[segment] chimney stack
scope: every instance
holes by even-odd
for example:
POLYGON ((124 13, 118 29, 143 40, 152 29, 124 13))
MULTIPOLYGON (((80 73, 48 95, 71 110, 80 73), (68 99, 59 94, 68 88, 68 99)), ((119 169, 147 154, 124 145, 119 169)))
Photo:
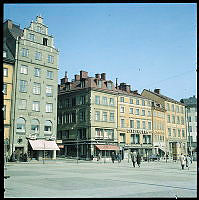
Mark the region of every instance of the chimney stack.
POLYGON ((88 78, 88 72, 81 70, 80 73, 80 79, 84 78, 88 78))
POLYGON ((61 84, 67 83, 68 81, 67 75, 67 71, 65 71, 65 77, 61 79, 61 84))
POLYGON ((100 79, 100 74, 98 73, 99 74, 95 74, 95 78, 99 79, 98 78, 100 79))
POLYGON ((160 89, 154 89, 154 93, 159 94, 160 94, 160 89))
POLYGON ((101 75, 101 79, 106 80, 106 73, 102 73, 101 75))
POLYGON ((80 75, 75 75, 75 81, 79 81, 80 79, 80 75))

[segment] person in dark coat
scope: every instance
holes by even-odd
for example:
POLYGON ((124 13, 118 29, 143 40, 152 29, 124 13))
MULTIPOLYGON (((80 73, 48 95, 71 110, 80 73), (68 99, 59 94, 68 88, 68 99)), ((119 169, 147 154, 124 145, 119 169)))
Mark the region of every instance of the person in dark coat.
POLYGON ((112 152, 111 157, 113 164, 114 162, 116 157, 114 152, 112 152))
POLYGON ((137 164, 140 168, 141 158, 141 156, 138 151, 137 158, 137 164))
POLYGON ((133 165, 134 168, 135 166, 135 164, 137 159, 137 155, 135 151, 134 150, 131 154, 131 158, 133 165))

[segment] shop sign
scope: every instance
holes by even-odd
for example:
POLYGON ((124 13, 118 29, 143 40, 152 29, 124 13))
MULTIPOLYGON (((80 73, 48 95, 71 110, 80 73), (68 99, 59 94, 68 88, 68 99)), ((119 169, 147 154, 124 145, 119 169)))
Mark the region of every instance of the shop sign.
POLYGON ((58 145, 59 148, 64 148, 64 145, 58 145))
POLYGON ((62 143, 62 140, 56 140, 57 145, 58 144, 62 143))
POLYGON ((132 133, 145 134, 151 134, 151 132, 144 130, 128 129, 127 132, 128 133, 132 133))

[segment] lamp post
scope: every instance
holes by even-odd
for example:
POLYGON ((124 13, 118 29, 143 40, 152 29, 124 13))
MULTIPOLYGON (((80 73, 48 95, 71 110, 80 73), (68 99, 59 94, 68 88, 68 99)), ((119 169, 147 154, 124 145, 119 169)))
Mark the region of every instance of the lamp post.
POLYGON ((78 152, 79 154, 78 149, 78 137, 79 135, 77 130, 77 165, 78 163, 78 156, 79 158, 78 152))
POLYGON ((44 165, 45 155, 45 139, 44 142, 44 148, 43 159, 43 163, 44 165))

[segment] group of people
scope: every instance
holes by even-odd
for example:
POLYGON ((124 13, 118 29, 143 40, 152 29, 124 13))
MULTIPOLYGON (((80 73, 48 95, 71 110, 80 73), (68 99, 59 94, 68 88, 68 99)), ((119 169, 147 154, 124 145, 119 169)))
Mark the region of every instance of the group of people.
POLYGON ((136 161, 139 168, 140 167, 141 161, 141 156, 138 151, 138 153, 137 153, 134 151, 130 153, 132 162, 133 163, 133 167, 135 167, 136 161))
POLYGON ((28 160, 28 158, 27 153, 23 153, 18 150, 14 151, 9 160, 12 162, 19 161, 23 162, 27 162, 28 160))
POLYGON ((188 155, 184 156, 181 152, 180 159, 179 157, 181 165, 183 171, 185 166, 185 164, 188 169, 189 170, 190 165, 192 162, 192 160, 190 156, 188 155))
MULTIPOLYGON (((117 153, 113 152, 111 154, 111 159, 113 164, 116 159, 119 163, 120 163, 122 159, 121 154, 122 153, 115 154, 117 153)), ((98 152, 97 161, 100 161, 101 159, 101 154, 99 153, 98 152)))

